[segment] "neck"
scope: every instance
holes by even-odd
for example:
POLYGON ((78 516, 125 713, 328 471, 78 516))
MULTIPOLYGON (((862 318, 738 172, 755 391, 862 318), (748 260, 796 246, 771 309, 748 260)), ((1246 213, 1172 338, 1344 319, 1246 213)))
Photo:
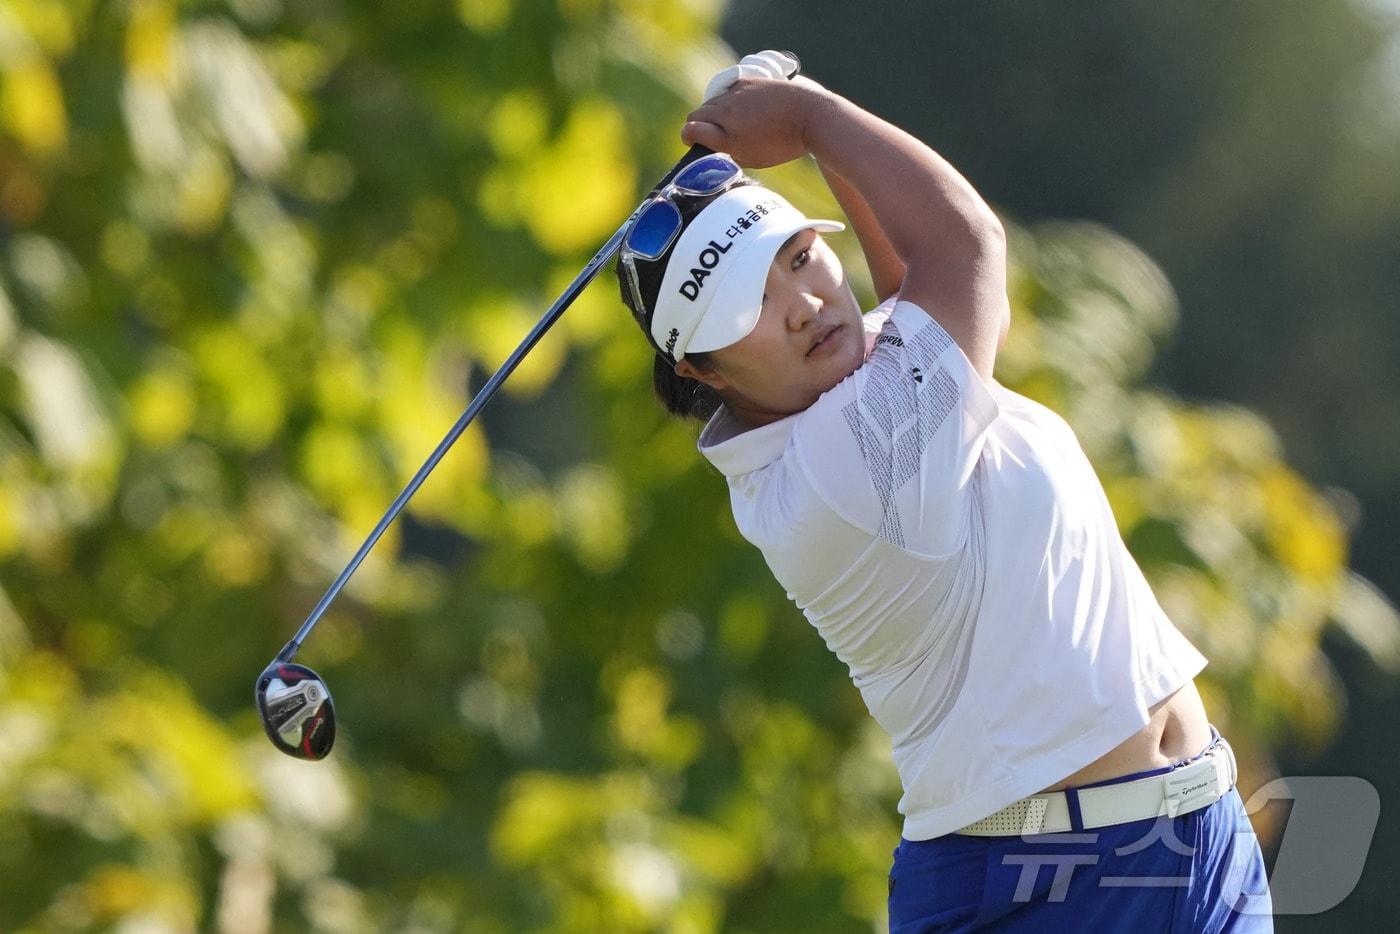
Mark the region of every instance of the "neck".
POLYGON ((793 413, 788 413, 771 410, 748 404, 744 400, 732 399, 725 399, 724 403, 734 418, 744 426, 744 430, 749 430, 761 427, 782 419, 793 413))

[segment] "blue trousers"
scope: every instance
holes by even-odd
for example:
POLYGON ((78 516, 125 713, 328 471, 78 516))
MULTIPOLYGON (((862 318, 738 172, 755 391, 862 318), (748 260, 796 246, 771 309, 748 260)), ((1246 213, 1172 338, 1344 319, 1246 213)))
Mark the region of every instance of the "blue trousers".
MULTIPOLYGON (((1199 934, 1203 932, 1273 932, 1271 906, 1262 854, 1238 792, 1233 790, 1210 806, 1174 818, 1158 817, 1090 830, 1030 836, 988 837, 952 834, 924 841, 902 840, 895 851, 888 905, 891 934, 932 934, 936 932, 1045 932, 1118 931, 1199 934)), ((1171 766, 1113 780, 1121 781, 1172 770, 1171 766)))

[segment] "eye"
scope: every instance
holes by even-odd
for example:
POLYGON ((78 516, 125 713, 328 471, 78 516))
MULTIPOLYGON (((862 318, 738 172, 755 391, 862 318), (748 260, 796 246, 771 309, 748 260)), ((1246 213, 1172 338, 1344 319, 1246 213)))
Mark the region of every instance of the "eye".
POLYGON ((811 248, 806 248, 797 253, 793 258, 791 267, 795 270, 806 264, 810 258, 811 248))

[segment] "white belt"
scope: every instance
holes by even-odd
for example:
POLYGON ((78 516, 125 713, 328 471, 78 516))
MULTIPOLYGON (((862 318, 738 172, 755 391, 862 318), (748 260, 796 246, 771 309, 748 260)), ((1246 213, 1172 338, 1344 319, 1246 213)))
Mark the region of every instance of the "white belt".
MULTIPOLYGON (((1210 805, 1229 792, 1237 778, 1237 766, 1233 752, 1224 738, 1217 738, 1211 747, 1194 759, 1168 772, 1108 785, 1069 789, 1077 797, 1083 829, 1091 829, 1162 816, 1175 817, 1210 805)), ((1070 797, 1064 790, 1026 797, 957 831, 961 834, 983 836, 1028 835, 1067 832, 1075 829, 1071 817, 1070 797)))

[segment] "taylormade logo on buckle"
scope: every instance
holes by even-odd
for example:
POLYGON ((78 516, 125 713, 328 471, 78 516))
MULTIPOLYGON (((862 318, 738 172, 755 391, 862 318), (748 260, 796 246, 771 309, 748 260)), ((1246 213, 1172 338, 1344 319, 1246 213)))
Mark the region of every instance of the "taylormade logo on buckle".
POLYGON ((757 224, 779 205, 775 199, 769 199, 759 203, 737 218, 725 231, 727 239, 723 245, 712 239, 699 253, 689 270, 689 278, 679 284, 678 293, 692 303, 698 299, 705 282, 725 254, 733 247, 735 239, 757 224))

